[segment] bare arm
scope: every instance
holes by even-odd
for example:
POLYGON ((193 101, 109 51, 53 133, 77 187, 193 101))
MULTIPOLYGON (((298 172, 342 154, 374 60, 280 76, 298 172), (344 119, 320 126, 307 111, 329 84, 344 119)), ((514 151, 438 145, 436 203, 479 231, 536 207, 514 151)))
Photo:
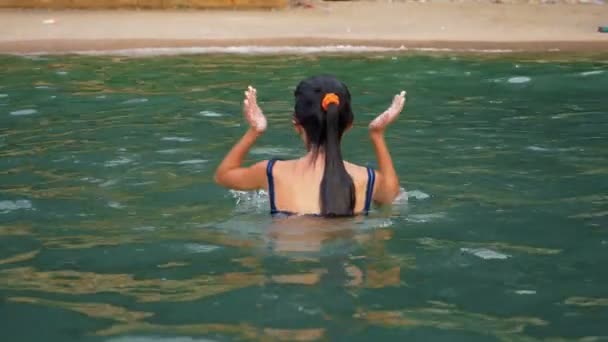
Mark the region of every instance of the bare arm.
POLYGON ((405 91, 395 96, 392 104, 389 108, 370 123, 369 128, 370 137, 374 148, 378 164, 377 177, 376 183, 373 195, 373 200, 382 204, 389 204, 393 202, 398 195, 400 190, 398 177, 394 167, 392 159, 384 138, 384 133, 388 125, 396 119, 402 110, 405 104, 405 91))
POLYGON ((219 185, 236 190, 252 190, 266 187, 266 169, 267 161, 259 162, 249 167, 244 167, 241 165, 248 152, 258 138, 265 130, 267 125, 265 117, 257 104, 257 94, 255 88, 249 87, 245 93, 244 108, 244 114, 250 126, 248 130, 240 140, 234 146, 225 157, 216 170, 214 179, 219 185))

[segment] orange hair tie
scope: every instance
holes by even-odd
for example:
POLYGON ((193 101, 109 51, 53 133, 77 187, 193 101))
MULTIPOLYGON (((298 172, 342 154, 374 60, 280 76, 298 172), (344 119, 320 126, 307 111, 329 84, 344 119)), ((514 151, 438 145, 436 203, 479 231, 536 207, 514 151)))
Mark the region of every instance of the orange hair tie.
POLYGON ((334 93, 327 93, 324 97, 322 101, 322 107, 326 112, 327 110, 329 105, 333 103, 334 104, 339 105, 340 103, 339 96, 334 93))

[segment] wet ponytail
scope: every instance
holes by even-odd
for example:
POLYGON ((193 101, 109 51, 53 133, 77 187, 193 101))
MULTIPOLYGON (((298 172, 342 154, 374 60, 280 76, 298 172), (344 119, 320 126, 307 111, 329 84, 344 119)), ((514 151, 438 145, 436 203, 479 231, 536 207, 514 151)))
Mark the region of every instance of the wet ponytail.
POLYGON ((347 87, 333 76, 315 76, 301 81, 295 91, 295 121, 304 128, 307 138, 308 148, 314 153, 315 157, 320 153, 324 153, 325 165, 323 176, 320 186, 320 199, 321 215, 327 217, 354 216, 355 197, 354 184, 344 165, 340 146, 342 136, 348 126, 352 124, 354 115, 350 106, 351 97, 347 87))
POLYGON ((347 172, 345 168, 341 152, 341 139, 342 131, 340 126, 339 105, 335 103, 332 103, 327 106, 325 113, 325 144, 324 148, 325 156, 325 167, 323 176, 320 187, 321 215, 330 217, 339 216, 350 216, 354 215, 355 195, 353 180, 347 172))

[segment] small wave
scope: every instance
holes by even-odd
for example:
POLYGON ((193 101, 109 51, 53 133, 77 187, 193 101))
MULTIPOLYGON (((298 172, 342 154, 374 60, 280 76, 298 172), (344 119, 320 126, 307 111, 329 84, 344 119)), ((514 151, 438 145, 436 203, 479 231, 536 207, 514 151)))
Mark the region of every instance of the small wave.
POLYGON ((580 75, 582 76, 586 76, 597 75, 601 74, 605 72, 604 70, 594 70, 592 71, 581 72, 580 75))
POLYGON ((503 260, 512 257, 509 255, 501 253, 485 248, 461 248, 460 251, 466 253, 471 254, 477 257, 484 259, 484 260, 497 259, 503 260))
POLYGON ((220 117, 224 116, 223 114, 211 111, 202 111, 198 114, 207 117, 220 117))
POLYGON ((527 146, 526 149, 531 151, 542 152, 550 151, 550 149, 542 147, 536 146, 527 146))
POLYGON ((144 186, 154 184, 158 182, 155 181, 145 181, 141 182, 133 183, 130 185, 135 186, 144 186))
POLYGON ((409 198, 415 198, 413 199, 422 200, 427 199, 431 196, 419 190, 412 190, 406 193, 409 198))
POLYGON ((19 110, 10 112, 10 115, 15 116, 23 116, 32 115, 37 113, 39 112, 35 109, 21 109, 23 110, 19 110))
POLYGON ((157 150, 156 153, 165 154, 175 154, 183 150, 179 149, 164 149, 162 150, 157 150))
POLYGON ((7 98, 8 96, 8 94, 4 94, 0 93, 0 98, 7 98))
POLYGON ((260 155, 270 155, 272 156, 289 155, 294 152, 293 151, 293 150, 288 148, 274 147, 256 147, 258 148, 253 148, 250 152, 251 154, 260 155))
POLYGON ((516 77, 512 77, 507 80, 508 83, 517 84, 526 83, 531 81, 531 79, 530 77, 522 76, 518 76, 516 77))
POLYGON ((9 213, 7 212, 23 209, 32 209, 33 207, 31 201, 27 200, 17 200, 13 201, 7 200, 2 200, 4 201, 0 201, 0 211, 3 213, 9 213))
POLYGON ((395 200, 394 199, 393 204, 400 204, 407 203, 408 201, 408 193, 402 186, 399 191, 399 193, 395 200))
POLYGON ((68 72, 66 71, 57 71, 56 74, 62 76, 68 75, 68 72))
POLYGON ((190 142, 194 140, 192 138, 176 137, 164 137, 160 140, 166 141, 183 142, 190 142))
POLYGON ((155 231, 158 229, 154 226, 140 226, 132 228, 132 230, 140 232, 148 232, 155 231))
POLYGON ((103 182, 103 180, 101 179, 96 178, 92 177, 83 177, 79 179, 82 181, 83 181, 95 184, 103 182))
POLYGON ((109 187, 114 185, 118 183, 118 180, 112 179, 100 184, 99 186, 102 187, 109 187))
POLYGON ((113 201, 109 201, 107 204, 108 207, 115 209, 122 209, 126 208, 126 206, 118 202, 113 201))
POLYGON ((107 167, 113 167, 128 164, 132 162, 133 162, 133 160, 129 158, 124 157, 120 157, 120 158, 113 160, 108 161, 104 163, 104 166, 107 167))
POLYGON ((210 245, 195 243, 188 243, 183 246, 186 251, 192 253, 207 253, 212 252, 220 248, 219 246, 210 245))
POLYGON ((134 99, 127 100, 123 102, 121 103, 123 104, 136 104, 145 103, 149 101, 147 98, 136 98, 134 99))
POLYGON ((411 222, 420 223, 424 223, 432 221, 443 218, 446 216, 444 212, 438 212, 440 213, 420 214, 412 214, 407 216, 406 220, 411 222))
POLYGON ((548 148, 537 146, 527 146, 526 149, 537 152, 566 152, 575 151, 578 149, 574 147, 566 148, 548 148))
POLYGON ((302 54, 329 52, 346 52, 350 53, 363 52, 379 52, 402 51, 407 49, 405 47, 399 48, 374 47, 368 46, 334 45, 332 46, 241 46, 217 47, 193 47, 171 48, 149 48, 110 50, 105 51, 101 50, 77 51, 72 53, 84 55, 108 55, 131 56, 138 56, 142 57, 151 56, 203 54, 214 54, 218 53, 235 54, 275 54, 304 53, 302 54))
POLYGON ((515 293, 521 295, 533 295, 537 293, 535 290, 516 290, 515 293))
POLYGON ((196 338, 180 336, 176 337, 149 336, 123 336, 121 337, 117 337, 106 340, 106 342, 214 342, 215 340, 204 338, 196 338))
POLYGON ((180 165, 187 165, 200 164, 208 162, 208 160, 198 159, 194 159, 190 160, 187 160, 181 161, 176 164, 180 165))
MULTIPOLYGON (((327 45, 323 46, 235 46, 221 47, 217 46, 206 47, 150 48, 119 49, 113 50, 86 50, 66 51, 62 53, 58 53, 54 52, 54 54, 71 54, 101 56, 117 56, 140 57, 186 55, 211 54, 273 55, 280 54, 305 54, 328 53, 357 53, 413 51, 428 52, 462 52, 485 53, 499 54, 516 52, 521 50, 505 49, 464 49, 421 47, 407 47, 403 45, 398 47, 361 46, 349 45, 327 45)), ((39 51, 25 54, 16 53, 15 55, 25 58, 35 58, 36 56, 49 55, 49 51, 39 51)))

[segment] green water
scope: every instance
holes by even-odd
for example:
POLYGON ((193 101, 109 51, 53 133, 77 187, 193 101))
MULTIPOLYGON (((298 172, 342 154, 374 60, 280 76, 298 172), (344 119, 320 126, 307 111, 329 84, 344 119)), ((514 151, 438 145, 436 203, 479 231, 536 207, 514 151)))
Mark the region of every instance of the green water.
POLYGON ((449 341, 608 340, 608 64, 601 60, 547 61, 512 58, 389 55, 320 57, 206 56, 138 58, 98 57, 0 57, 0 331, 3 341, 322 341, 449 341), (270 220, 264 194, 232 193, 213 184, 212 171, 244 129, 239 106, 246 85, 256 85, 270 129, 253 150, 249 161, 275 157, 297 157, 303 150, 290 125, 293 89, 300 79, 315 73, 334 73, 350 86, 357 122, 343 143, 347 159, 362 164, 375 162, 364 126, 403 88, 409 92, 407 108, 387 137, 403 187, 410 193, 388 211, 376 211, 370 218, 327 223, 307 219, 270 220))

